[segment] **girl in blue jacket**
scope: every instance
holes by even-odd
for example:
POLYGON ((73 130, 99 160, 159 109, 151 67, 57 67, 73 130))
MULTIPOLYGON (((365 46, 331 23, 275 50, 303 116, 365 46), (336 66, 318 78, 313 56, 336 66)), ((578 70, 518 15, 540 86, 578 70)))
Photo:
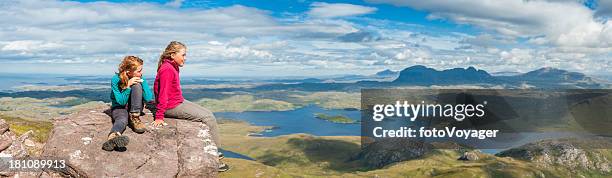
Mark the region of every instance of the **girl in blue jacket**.
POLYGON ((128 137, 122 134, 127 125, 135 132, 140 134, 145 132, 146 127, 140 119, 141 114, 144 108, 144 102, 149 102, 153 101, 153 95, 147 83, 142 77, 143 60, 135 56, 126 56, 121 63, 119 67, 119 72, 115 74, 111 80, 111 93, 110 97, 112 102, 111 111, 113 126, 106 142, 104 143, 102 148, 107 151, 111 151, 119 147, 125 147, 129 141, 128 137))

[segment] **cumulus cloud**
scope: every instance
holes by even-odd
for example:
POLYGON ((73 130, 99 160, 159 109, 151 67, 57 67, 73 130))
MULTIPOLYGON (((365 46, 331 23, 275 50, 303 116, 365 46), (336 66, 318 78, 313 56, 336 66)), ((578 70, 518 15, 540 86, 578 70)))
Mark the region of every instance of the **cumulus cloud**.
POLYGON ((178 8, 182 6, 183 0, 173 0, 169 2, 165 5, 167 5, 173 7, 178 8))
POLYGON ((499 54, 501 59, 510 64, 524 64, 534 59, 534 58, 531 53, 531 50, 513 48, 509 51, 501 51, 499 54))
POLYGON ((502 36, 496 36, 489 34, 480 34, 480 35, 473 37, 467 37, 460 42, 462 43, 482 47, 496 47, 508 45, 514 43, 511 39, 500 37, 502 36))
POLYGON ((342 35, 358 31, 351 23, 341 20, 322 19, 302 20, 282 20, 271 16, 270 12, 251 7, 236 5, 206 9, 190 8, 167 8, 173 5, 180 6, 181 1, 174 1, 168 4, 144 3, 81 2, 44 0, 12 0, 0 2, 0 15, 12 18, 1 18, 0 23, 4 25, 0 29, 0 63, 81 63, 104 62, 114 65, 125 55, 139 55, 148 63, 155 62, 157 57, 168 42, 174 40, 188 43, 190 63, 197 63, 215 61, 222 65, 229 61, 238 61, 255 63, 265 60, 273 61, 272 57, 297 59, 297 57, 286 57, 293 54, 284 54, 283 48, 288 48, 287 41, 282 44, 273 42, 279 39, 287 39, 293 43, 305 43, 318 39, 334 39, 342 35), (263 48, 275 48, 270 50, 263 48))
POLYGON ((257 49, 252 48, 251 45, 247 44, 245 38, 235 38, 225 43, 217 41, 210 41, 205 44, 197 44, 189 46, 189 51, 198 51, 189 57, 198 58, 220 59, 223 60, 241 60, 239 61, 249 60, 253 61, 258 60, 263 60, 270 59, 274 57, 270 51, 257 49))
POLYGON ((428 1, 384 1, 401 6, 407 6, 431 12, 429 18, 444 18, 459 23, 473 24, 486 29, 475 34, 459 32, 439 31, 431 27, 363 16, 377 12, 376 8, 350 4, 312 3, 309 9, 294 15, 278 15, 274 12, 241 5, 233 5, 220 7, 190 8, 181 7, 182 1, 173 1, 169 3, 143 3, 81 2, 45 0, 9 0, 0 2, 0 15, 11 18, 0 18, 0 65, 11 66, 8 70, 31 70, 38 71, 46 66, 63 67, 54 71, 72 71, 90 74, 111 74, 123 55, 138 55, 145 60, 145 68, 151 72, 161 51, 169 41, 176 40, 186 43, 188 48, 186 71, 192 75, 270 75, 306 75, 318 75, 344 73, 362 74, 388 68, 395 70, 418 64, 425 65, 440 69, 455 67, 474 66, 492 71, 524 71, 544 66, 557 67, 586 72, 608 72, 611 47, 606 47, 605 12, 603 3, 593 9, 583 8, 575 1, 569 0, 516 2, 500 1, 498 5, 478 5, 466 0, 453 1, 440 5, 438 0, 428 1), (554 4, 537 12, 531 8, 541 8, 539 4, 554 4), (569 8, 560 15, 558 8, 569 8))
POLYGON ((517 37, 532 37, 544 35, 549 43, 561 46, 583 46, 596 48, 601 47, 605 48, 612 47, 612 23, 607 23, 608 20, 599 21, 595 19, 593 10, 576 1, 548 1, 542 0, 524 1, 508 0, 491 2, 484 0, 458 0, 454 1, 438 0, 423 1, 415 0, 368 0, 369 2, 378 3, 387 3, 399 6, 406 6, 430 12, 429 19, 448 19, 458 23, 475 25, 486 29, 490 29, 502 34, 517 37))
POLYGON ((357 32, 349 33, 338 37, 339 40, 345 42, 365 42, 381 40, 381 39, 380 35, 374 33, 374 32, 363 31, 359 31, 357 32))
POLYGON ((62 47, 65 47, 60 44, 51 42, 38 41, 30 40, 22 40, 20 41, 14 41, 6 43, 1 49, 3 51, 19 51, 27 53, 38 51, 48 50, 53 49, 58 49, 62 47))
POLYGON ((339 17, 354 16, 367 14, 375 12, 377 10, 376 8, 358 5, 349 4, 341 3, 332 3, 316 2, 311 4, 311 8, 307 15, 317 18, 330 18, 339 17))

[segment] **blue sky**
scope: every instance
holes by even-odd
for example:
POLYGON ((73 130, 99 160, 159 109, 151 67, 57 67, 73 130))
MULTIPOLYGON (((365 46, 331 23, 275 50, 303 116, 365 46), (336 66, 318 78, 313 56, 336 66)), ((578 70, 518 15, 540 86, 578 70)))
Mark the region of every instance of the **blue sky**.
POLYGON ((6 73, 58 73, 104 75, 113 73, 124 55, 137 55, 145 60, 145 71, 153 72, 157 58, 169 41, 176 40, 186 43, 188 47, 187 64, 183 71, 186 75, 201 76, 314 76, 344 74, 371 74, 384 69, 398 70, 414 65, 424 65, 439 69, 474 66, 492 72, 524 72, 543 67, 553 67, 595 75, 610 75, 612 43, 612 1, 580 0, 498 0, 457 0, 453 1, 437 0, 422 1, 412 0, 318 1, 297 0, 235 1, 190 0, 166 1, 118 0, 106 1, 10 0, 0 2, 0 15, 7 18, 0 19, 0 63, 6 73))

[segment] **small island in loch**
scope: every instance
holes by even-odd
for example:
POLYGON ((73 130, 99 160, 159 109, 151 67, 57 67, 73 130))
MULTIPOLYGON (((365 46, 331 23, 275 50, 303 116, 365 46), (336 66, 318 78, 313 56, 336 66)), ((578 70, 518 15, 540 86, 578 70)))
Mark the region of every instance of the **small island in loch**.
POLYGON ((316 118, 326 120, 335 123, 349 124, 356 123, 356 121, 352 119, 342 115, 328 115, 321 113, 315 113, 315 116, 316 118))

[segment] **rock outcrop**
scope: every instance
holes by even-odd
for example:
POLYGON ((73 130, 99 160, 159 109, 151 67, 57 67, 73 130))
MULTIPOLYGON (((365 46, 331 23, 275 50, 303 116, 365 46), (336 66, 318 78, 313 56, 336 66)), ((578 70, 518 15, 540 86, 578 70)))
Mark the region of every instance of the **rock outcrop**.
POLYGON ((8 123, 4 120, 0 118, 0 156, 2 162, 0 168, 0 176, 4 177, 5 176, 15 176, 16 173, 8 170, 8 160, 18 158, 24 158, 28 156, 28 152, 24 144, 25 141, 31 136, 33 132, 29 131, 25 133, 18 137, 14 132, 10 131, 8 123))
POLYGON ((43 150, 42 156, 54 157, 67 160, 67 168, 56 170, 47 170, 40 176, 99 177, 217 177, 218 161, 217 163, 218 154, 216 145, 212 142, 208 127, 202 123, 166 118, 168 125, 161 128, 154 128, 150 125, 153 119, 150 113, 141 119, 146 123, 148 131, 143 134, 137 134, 129 128, 122 134, 129 137, 130 141, 125 150, 117 150, 108 152, 101 149, 102 145, 106 140, 111 127, 111 117, 106 114, 108 106, 101 107, 91 110, 86 110, 52 120, 54 124, 53 132, 43 150))
POLYGON ((350 160, 364 160, 368 167, 375 168, 381 168, 385 166, 390 164, 419 158, 426 154, 431 153, 433 147, 431 144, 416 140, 400 138, 386 138, 369 144, 363 147, 360 153, 350 160))
POLYGON ((479 151, 465 151, 458 159, 458 160, 467 161, 475 161, 479 160, 479 155, 478 157, 479 151))
POLYGON ((592 172, 596 172, 604 175, 608 175, 612 174, 612 163, 610 157, 611 153, 609 147, 612 140, 605 138, 607 139, 597 139, 587 140, 583 139, 579 140, 569 139, 559 139, 545 140, 533 143, 530 143, 519 147, 506 150, 496 154, 496 156, 503 157, 510 157, 535 163, 540 166, 545 168, 564 167, 573 172, 585 171, 592 172), (592 149, 598 147, 607 149, 592 149), (602 146, 593 146, 597 144, 602 146), (589 144, 590 146, 584 145, 589 144))

